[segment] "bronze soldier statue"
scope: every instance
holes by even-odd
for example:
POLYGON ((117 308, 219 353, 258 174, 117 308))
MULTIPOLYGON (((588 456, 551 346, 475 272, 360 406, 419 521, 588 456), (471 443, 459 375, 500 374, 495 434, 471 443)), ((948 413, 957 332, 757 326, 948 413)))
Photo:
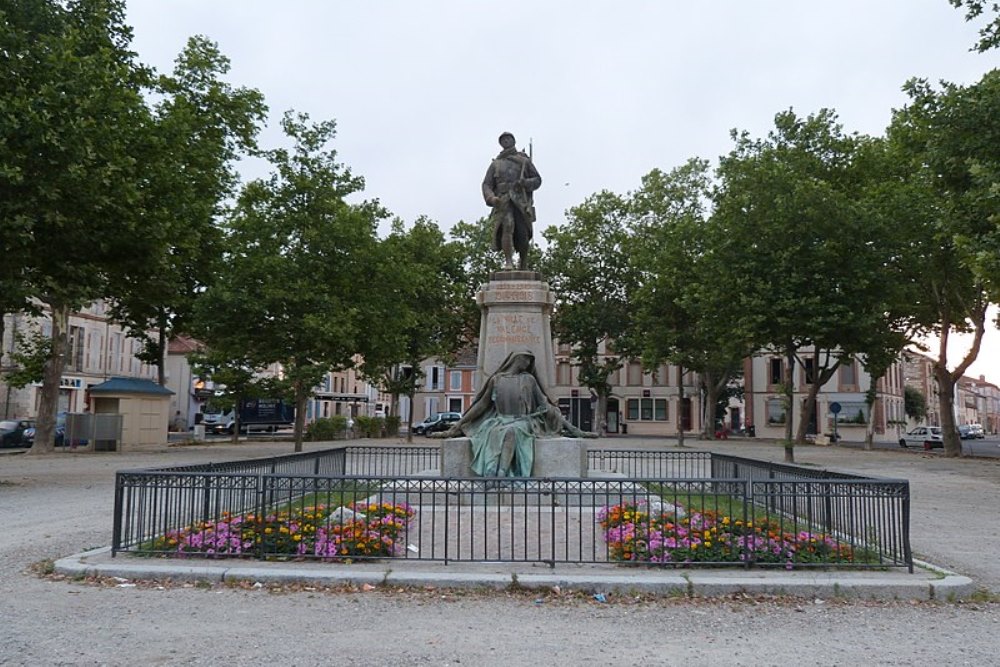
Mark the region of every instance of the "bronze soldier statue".
POLYGON ((483 182, 482 189, 486 204, 492 207, 491 219, 492 227, 492 248, 503 252, 506 270, 513 269, 513 254, 516 249, 519 255, 518 269, 526 271, 528 252, 536 217, 533 202, 533 192, 541 186, 541 178, 534 166, 530 156, 516 149, 514 136, 507 131, 499 136, 499 142, 503 149, 490 164, 483 182))

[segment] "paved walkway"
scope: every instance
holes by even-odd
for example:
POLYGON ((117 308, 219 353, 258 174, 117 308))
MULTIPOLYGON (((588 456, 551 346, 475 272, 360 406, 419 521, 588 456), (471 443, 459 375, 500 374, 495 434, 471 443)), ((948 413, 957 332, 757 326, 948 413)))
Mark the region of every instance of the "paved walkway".
MULTIPOLYGON (((1000 540, 994 514, 1000 483, 1000 461, 977 459, 945 459, 938 453, 906 451, 865 451, 842 447, 801 446, 795 449, 797 464, 910 480, 912 500, 911 539, 915 555, 924 565, 914 575, 900 570, 878 572, 839 570, 821 572, 756 570, 631 570, 615 565, 562 565, 555 568, 537 564, 489 565, 455 563, 444 565, 423 561, 394 561, 381 564, 327 565, 316 563, 269 563, 138 560, 124 555, 112 559, 104 548, 58 559, 57 569, 67 574, 83 573, 135 578, 277 581, 505 587, 515 582, 521 586, 546 588, 556 586, 602 590, 637 590, 674 594, 726 594, 735 590, 827 597, 846 595, 881 598, 944 599, 965 597, 978 588, 1000 594, 1000 565, 995 557, 1000 540)), ((104 488, 100 493, 88 494, 88 514, 105 517, 109 530, 112 472, 119 468, 260 456, 289 451, 287 442, 232 445, 218 444, 125 454, 88 455, 74 454, 38 459, 18 457, 10 463, 27 471, 50 465, 98 475, 102 481, 86 491, 104 488)), ((758 440, 693 443, 699 448, 781 462, 784 449, 772 443, 758 440)), ((666 439, 610 438, 596 443, 602 447, 649 449, 675 445, 666 439)))

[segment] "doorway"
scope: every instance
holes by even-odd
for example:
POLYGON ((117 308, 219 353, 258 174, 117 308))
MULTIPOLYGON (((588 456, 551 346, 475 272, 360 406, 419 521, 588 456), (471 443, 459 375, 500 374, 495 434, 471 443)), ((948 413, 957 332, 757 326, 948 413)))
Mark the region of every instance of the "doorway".
POLYGON ((619 433, 619 402, 617 398, 609 398, 607 400, 607 411, 606 416, 608 433, 619 433))

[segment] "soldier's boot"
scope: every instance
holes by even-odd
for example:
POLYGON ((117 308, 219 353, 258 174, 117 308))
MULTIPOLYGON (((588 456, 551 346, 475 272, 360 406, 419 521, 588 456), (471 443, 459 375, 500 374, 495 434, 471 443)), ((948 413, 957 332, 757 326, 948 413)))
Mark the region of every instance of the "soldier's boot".
POLYGON ((514 268, 513 261, 514 246, 513 239, 513 220, 508 216, 504 222, 501 231, 501 248, 505 259, 504 270, 511 270, 514 268))

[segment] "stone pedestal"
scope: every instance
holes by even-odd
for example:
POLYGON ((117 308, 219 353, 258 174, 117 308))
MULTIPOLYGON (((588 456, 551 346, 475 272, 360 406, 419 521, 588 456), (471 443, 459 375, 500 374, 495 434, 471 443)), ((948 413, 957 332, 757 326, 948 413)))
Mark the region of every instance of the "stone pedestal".
POLYGON ((529 351, 534 355, 537 372, 547 389, 555 386, 555 364, 550 322, 554 296, 538 272, 512 270, 493 273, 490 282, 477 294, 477 301, 481 309, 481 325, 477 366, 481 377, 485 379, 492 375, 510 352, 529 351))
MULTIPOLYGON (((569 478, 587 478, 587 446, 582 438, 549 437, 536 439, 532 477, 569 478)), ((441 476, 448 478, 462 478, 479 477, 471 468, 473 458, 470 438, 451 438, 442 441, 441 459, 441 476)))

